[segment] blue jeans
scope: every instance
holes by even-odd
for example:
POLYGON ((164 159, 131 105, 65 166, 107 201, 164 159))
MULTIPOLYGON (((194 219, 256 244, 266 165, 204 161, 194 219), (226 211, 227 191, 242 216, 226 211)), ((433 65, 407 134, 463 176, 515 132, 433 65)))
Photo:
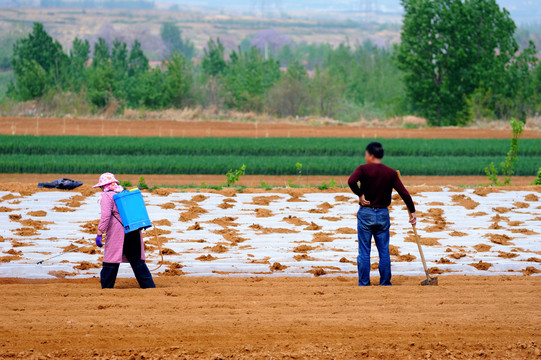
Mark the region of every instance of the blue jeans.
POLYGON ((389 248, 390 233, 389 235, 390 223, 389 210, 386 208, 370 208, 361 206, 357 214, 358 226, 358 252, 357 263, 359 279, 359 286, 366 286, 370 285, 370 262, 371 240, 373 235, 379 255, 379 263, 380 285, 391 286, 391 266, 389 248))

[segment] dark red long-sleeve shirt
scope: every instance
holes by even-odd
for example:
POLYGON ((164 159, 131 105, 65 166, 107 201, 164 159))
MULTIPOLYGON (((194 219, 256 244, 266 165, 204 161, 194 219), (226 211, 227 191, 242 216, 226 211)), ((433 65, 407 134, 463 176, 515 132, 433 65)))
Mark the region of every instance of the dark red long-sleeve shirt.
POLYGON ((411 196, 402 183, 395 170, 383 164, 372 163, 359 166, 352 174, 349 178, 348 184, 353 192, 360 197, 363 193, 366 200, 370 201, 370 207, 379 208, 385 208, 389 206, 391 202, 392 189, 395 189, 405 202, 410 212, 415 212, 415 207, 411 196), (360 181, 361 187, 357 186, 360 181))

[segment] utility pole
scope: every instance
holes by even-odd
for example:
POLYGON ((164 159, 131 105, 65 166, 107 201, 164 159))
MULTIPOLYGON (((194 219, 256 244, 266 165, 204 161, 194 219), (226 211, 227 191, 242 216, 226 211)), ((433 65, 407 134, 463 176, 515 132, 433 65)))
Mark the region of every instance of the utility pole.
POLYGON ((367 31, 371 30, 369 28, 369 22, 373 22, 374 16, 376 12, 377 8, 377 0, 361 0, 360 4, 361 16, 361 23, 363 30, 367 31))

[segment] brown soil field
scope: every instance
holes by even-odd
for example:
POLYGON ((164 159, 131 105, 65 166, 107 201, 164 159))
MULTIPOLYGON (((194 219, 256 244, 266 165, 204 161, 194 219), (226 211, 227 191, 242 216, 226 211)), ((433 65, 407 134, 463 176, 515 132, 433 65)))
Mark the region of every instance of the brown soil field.
MULTIPOLYGON (((206 184, 216 186, 222 184, 226 179, 225 175, 161 175, 145 174, 141 175, 127 174, 114 174, 118 179, 124 181, 130 181, 135 187, 142 176, 148 186, 185 186, 206 184)), ((261 181, 270 186, 285 187, 291 181, 293 185, 318 186, 324 182, 328 184, 332 177, 338 186, 347 186, 348 176, 303 176, 299 182, 296 176, 242 175, 238 182, 238 186, 261 187, 261 181)), ((90 185, 97 183, 100 174, 31 174, 5 173, 0 175, 0 184, 17 183, 35 187, 40 182, 49 182, 56 179, 65 178, 81 181, 85 184, 90 185)), ((489 182, 486 176, 402 176, 403 183, 407 186, 462 186, 473 187, 482 184, 487 185, 489 182)), ((535 181, 535 176, 515 176, 511 178, 513 186, 529 186, 535 181)))
POLYGON ((134 279, 118 279, 116 290, 101 290, 97 279, 71 280, 50 280, 0 279, 1 318, 0 333, 0 358, 71 358, 164 359, 169 358, 196 359, 358 359, 362 358, 393 359, 487 359, 536 359, 540 357, 541 292, 541 278, 505 276, 481 277, 441 276, 439 286, 420 287, 421 278, 396 276, 392 287, 357 288, 355 278, 236 278, 166 277, 156 278, 157 289, 139 290, 134 279))
MULTIPOLYGON (((125 120, 91 119, 47 118, 28 118, 0 117, 0 133, 7 135, 75 135, 98 136, 135 136, 148 137, 153 136, 178 137, 314 137, 405 138, 491 138, 508 139, 511 131, 503 129, 446 128, 424 128, 414 129, 392 128, 370 128, 352 125, 316 126, 281 123, 256 123, 220 121, 184 121, 162 120, 125 120)), ((534 130, 525 130, 521 138, 541 138, 541 132, 534 130)))

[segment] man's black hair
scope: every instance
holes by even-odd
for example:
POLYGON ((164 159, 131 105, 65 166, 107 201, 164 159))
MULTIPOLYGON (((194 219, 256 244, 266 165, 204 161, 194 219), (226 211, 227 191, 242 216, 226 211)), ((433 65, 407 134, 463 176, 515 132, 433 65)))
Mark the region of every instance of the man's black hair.
POLYGON ((374 157, 378 159, 382 159, 384 155, 384 152, 382 144, 378 142, 371 142, 371 143, 367 145, 366 150, 369 154, 374 155, 374 157))

